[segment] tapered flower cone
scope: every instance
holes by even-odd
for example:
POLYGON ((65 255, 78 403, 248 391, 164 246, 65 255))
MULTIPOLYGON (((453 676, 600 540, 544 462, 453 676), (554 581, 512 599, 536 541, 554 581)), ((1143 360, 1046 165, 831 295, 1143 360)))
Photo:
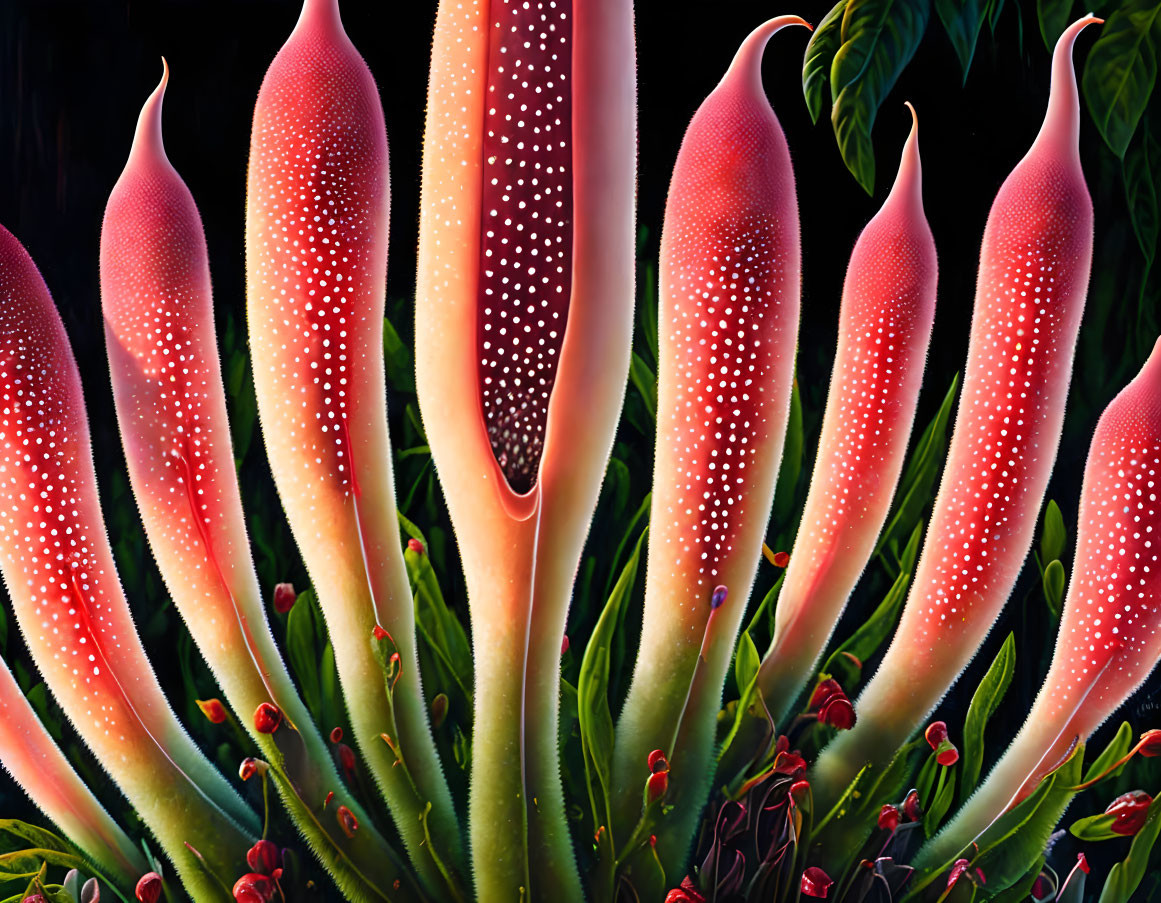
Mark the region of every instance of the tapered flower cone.
POLYGON ((1051 94, 1044 124, 1036 141, 999 190, 985 227, 964 386, 944 473, 900 625, 880 667, 855 704, 859 723, 828 745, 813 770, 816 805, 826 812, 866 763, 878 770, 919 726, 975 654, 1009 596, 1031 544, 1042 499, 1058 446, 1074 350, 1091 267, 1093 236, 1092 205, 1079 160, 1079 104, 1071 53, 1077 34, 1096 19, 1087 16, 1065 30, 1054 52, 1051 94))
POLYGON ((103 807, 76 772, 37 717, 4 661, 0 658, 0 765, 26 793, 30 799, 124 894, 150 869, 142 853, 103 807))
POLYGON ((629 362, 633 298, 635 162, 635 75, 632 6, 629 0, 559 0, 552 2, 465 4, 443 0, 437 16, 425 138, 416 322, 417 386, 425 427, 461 550, 470 601, 476 667, 470 827, 478 894, 484 901, 546 896, 579 901, 579 882, 565 822, 556 740, 559 657, 571 587, 618 420, 629 362))
POLYGON ((674 169, 661 239, 657 443, 643 628, 636 669, 617 729, 613 841, 624 843, 640 815, 649 751, 660 748, 671 762, 666 803, 676 808, 658 831, 658 852, 668 871, 682 863, 712 776, 711 748, 724 679, 759 560, 780 460, 791 395, 800 303, 800 239, 794 179, 786 139, 763 90, 760 68, 765 43, 783 26, 808 24, 794 15, 765 22, 744 41, 725 76, 696 112, 683 140, 674 169), (711 597, 719 584, 729 591, 719 610, 711 609, 711 597), (705 669, 694 684, 695 667, 705 669))
POLYGON ((258 820, 191 741, 169 707, 139 639, 118 579, 101 514, 79 374, 61 321, 32 259, 10 233, 0 228, 0 480, 0 566, 25 643, 53 695, 103 767, 117 783, 175 863, 183 883, 197 899, 212 899, 220 891, 185 844, 195 846, 216 874, 227 878, 241 863, 258 820))
POLYGON ((101 239, 101 286, 106 338, 118 420, 132 485, 146 532, 169 592, 239 719, 271 762, 284 769, 289 780, 276 782, 299 828, 349 892, 370 895, 364 883, 388 888, 399 875, 382 839, 335 772, 330 754, 293 685, 271 637, 250 553, 236 476, 215 334, 208 258, 200 217, 190 192, 168 160, 162 141, 161 114, 169 67, 142 110, 128 163, 107 204, 101 239), (270 701, 286 716, 285 729, 265 734, 255 728, 254 712, 270 701), (362 828, 349 839, 333 815, 340 804, 352 809, 362 828), (329 811, 321 810, 328 791, 337 795, 329 811))
POLYGON ((923 211, 917 116, 912 108, 912 129, 905 145, 896 182, 881 210, 865 227, 853 249, 844 285, 837 351, 810 489, 775 612, 775 628, 771 645, 761 666, 758 686, 776 723, 782 722, 813 671, 847 600, 872 553, 888 513, 912 427, 934 315, 937 275, 936 248, 923 211))
POLYGON ((1033 791, 1041 778, 1061 762, 1078 738, 1082 742, 1135 692, 1161 658, 1161 511, 1156 484, 1161 462, 1161 340, 1137 377, 1111 402, 1098 422, 1085 468, 1078 521, 1076 555, 1072 581, 1064 606, 1052 665, 1022 730, 983 784, 939 835, 920 852, 919 862, 934 866, 951 859, 1012 805, 1033 791))

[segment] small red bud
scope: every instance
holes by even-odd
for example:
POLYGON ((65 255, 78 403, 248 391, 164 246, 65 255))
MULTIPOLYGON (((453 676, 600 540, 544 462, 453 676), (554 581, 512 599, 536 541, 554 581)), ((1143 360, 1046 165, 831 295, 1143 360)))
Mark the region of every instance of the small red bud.
POLYGON ((345 775, 349 778, 353 776, 356 765, 356 761, 355 754, 349 745, 340 743, 337 747, 338 758, 345 775))
POLYGON ((288 613, 296 603, 297 597, 293 584, 286 582, 279 583, 274 587, 272 604, 275 611, 282 614, 288 613))
POLYGON ((246 862, 253 872, 271 876, 279 867, 281 859, 281 852, 277 845, 269 840, 263 839, 256 842, 246 853, 246 862))
POLYGON ((918 794, 916 790, 913 789, 908 792, 903 803, 903 813, 906 819, 910 821, 919 821, 923 814, 923 810, 920 804, 918 794))
POLYGON ((668 788, 668 770, 651 774, 647 781, 647 797, 649 802, 653 802, 664 796, 668 788))
POLYGON ((227 713, 223 705, 220 700, 216 698, 205 700, 194 700, 201 711, 210 722, 214 724, 221 724, 227 719, 227 713))
POLYGON ((882 806, 878 818, 878 827, 884 829, 891 831, 896 830, 900 821, 901 815, 899 809, 893 805, 887 804, 882 806))
POLYGON ((389 636, 388 632, 377 623, 373 628, 373 636, 376 641, 382 641, 389 636))
POLYGON ((651 834, 649 840, 650 844, 652 848, 656 848, 657 841, 657 837, 655 834, 651 834))
POLYGON ((665 899, 664 903, 706 903, 706 898, 701 894, 693 883, 690 878, 687 877, 682 880, 680 887, 669 891, 665 899))
POLYGON ((811 696, 807 710, 815 711, 820 709, 835 696, 846 696, 840 684, 834 678, 828 678, 819 682, 811 696))
POLYGON ((136 899, 142 903, 157 903, 162 893, 162 879, 158 873, 151 871, 142 876, 137 883, 135 889, 136 899))
POLYGON ((1083 873, 1090 874, 1091 868, 1083 852, 1077 854, 1078 862, 1078 866, 1083 873))
POLYGON ((414 553, 422 555, 425 551, 424 544, 419 539, 413 538, 409 538, 407 544, 407 548, 414 553))
POLYGON ((789 789, 789 795, 793 798, 796 803, 800 804, 810 791, 810 782, 804 779, 800 779, 793 782, 789 789))
POLYGON ((790 557, 788 553, 784 551, 781 551, 774 554, 772 558, 772 562, 774 566, 784 569, 789 565, 790 557))
POLYGON ((340 805, 336 812, 336 818, 342 830, 348 838, 352 838, 359 827, 357 819, 351 811, 344 805, 340 805))
POLYGON ((244 782, 256 775, 264 775, 268 769, 268 763, 262 760, 251 757, 248 757, 242 760, 239 769, 239 776, 244 782))
POLYGON ((343 737, 343 730, 341 726, 336 726, 331 731, 329 736, 332 743, 337 744, 341 742, 343 737))
POLYGON ((826 898, 831 887, 835 882, 820 868, 813 866, 807 868, 801 876, 800 889, 803 895, 816 898, 826 898))
POLYGON ((324 800, 323 807, 324 811, 326 808, 334 798, 335 795, 333 791, 329 791, 324 800))
POLYGON ((265 903, 273 898, 275 891, 274 882, 266 875, 254 873, 248 873, 237 880, 232 891, 236 903, 265 903))
POLYGON ((925 739, 933 750, 937 750, 938 748, 949 736, 947 727, 945 722, 941 721, 935 721, 928 726, 925 732, 925 739))
POLYGON ((282 718, 282 714, 278 707, 272 703, 264 702, 255 710, 254 721, 255 729, 261 734, 272 734, 279 728, 282 718))
POLYGON ((961 858, 954 863, 948 878, 947 887, 950 888, 969 870, 970 863, 967 859, 961 858))
POLYGON ((1139 744, 1139 751, 1142 756, 1147 757, 1153 757, 1161 755, 1161 730, 1151 729, 1142 734, 1139 744))
POLYGON ((716 610, 725 602, 728 596, 728 588, 723 585, 718 585, 713 591, 711 598, 711 610, 716 610))
POLYGON ((649 753, 647 760, 647 764, 651 773, 655 773, 659 771, 668 771, 669 767, 666 755, 661 749, 656 749, 649 753))
POLYGON ((1111 829, 1114 833, 1124 836, 1133 836, 1140 830, 1144 823, 1153 800, 1149 794, 1143 791, 1138 790, 1126 793, 1116 798, 1105 810, 1105 814, 1112 814, 1116 817, 1111 829))
POLYGON ((784 752, 778 754, 775 758, 773 766, 773 772, 797 778, 804 774, 806 769, 806 764, 804 759, 796 753, 790 752, 784 752))
POLYGON ((851 702, 844 696, 840 697, 836 696, 830 699, 819 713, 819 721, 840 730, 848 730, 854 727, 856 720, 856 715, 851 702))
POLYGON ((568 652, 570 647, 570 642, 569 638, 567 634, 565 634, 562 639, 561 650, 561 657, 568 652))
POLYGON ((936 759, 939 765, 946 767, 953 765, 958 761, 959 757, 958 749, 946 739, 940 745, 936 751, 936 759))
POLYGON ((775 758, 778 754, 789 751, 789 741, 786 735, 779 735, 776 741, 774 750, 775 758))

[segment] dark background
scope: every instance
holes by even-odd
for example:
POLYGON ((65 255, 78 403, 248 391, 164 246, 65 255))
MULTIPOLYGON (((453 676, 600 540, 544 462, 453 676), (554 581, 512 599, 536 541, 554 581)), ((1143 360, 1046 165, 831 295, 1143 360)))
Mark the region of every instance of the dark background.
MULTIPOLYGON (((135 573, 125 584, 167 691, 182 693, 168 649, 184 628, 168 614, 164 588, 153 573, 125 486, 104 352, 98 289, 98 238, 105 200, 124 164, 140 105, 158 81, 162 54, 172 67, 164 120, 166 150, 200 206, 209 245, 219 331, 232 346, 241 346, 244 303, 243 219, 250 117, 263 72, 298 18, 297 0, 3 0, 0 4, 0 221, 16 234, 37 262, 65 319, 84 377, 104 502, 120 560, 135 573)), ((1010 2, 992 36, 986 26, 966 85, 950 44, 934 19, 916 56, 883 106, 875 129, 878 169, 875 197, 868 197, 843 168, 828 121, 812 125, 802 98, 800 73, 807 32, 790 28, 773 37, 766 54, 765 87, 791 144, 802 220, 804 277, 799 376, 806 416, 805 483, 833 356, 841 282, 852 242, 888 191, 910 121, 902 102, 910 99, 919 110, 926 207, 939 252, 940 280, 936 320, 916 430, 930 418, 965 356, 980 238, 991 199, 1038 131, 1047 97, 1049 56, 1035 24, 1032 1, 1010 2)), ((639 207, 642 261, 654 261, 669 175, 685 124, 751 28, 773 14, 796 12, 817 24, 831 3, 645 1, 637 4, 640 112, 639 207)), ((1072 539, 1083 459, 1099 411, 1140 365, 1153 339, 1134 327, 1140 251, 1125 229, 1124 188, 1086 113, 1082 127, 1082 152, 1097 216, 1093 292, 1103 292, 1098 319, 1085 315, 1059 460, 1048 494, 1060 502, 1072 539)), ((406 338, 414 280, 421 140, 434 0, 343 0, 343 22, 379 82, 390 141, 393 202, 388 290, 406 338)), ((1052 634, 1031 567, 977 661, 940 710, 950 723, 961 723, 971 692, 1009 629, 1017 629, 1018 678, 990 731, 994 756, 1035 693, 1052 634)), ((1152 703, 1153 681, 1125 711, 1135 730, 1161 725, 1152 703)), ((264 585, 287 577, 306 584, 298 561, 259 561, 264 585)), ((0 779, 0 815, 31 814, 10 783, 0 779)), ((268 481, 257 440, 245 471, 257 487, 268 481)), ((652 442, 623 428, 621 437, 647 464, 652 442)), ((267 509, 249 515, 282 524, 267 484, 267 509)), ((1091 28, 1076 45, 1078 71, 1095 36, 1091 28)), ((10 625, 7 659, 23 661, 14 625, 10 625)), ((572 620, 591 624, 592 605, 581 599, 572 620)), ((865 610, 853 605, 839 638, 865 610)), ((772 576, 764 564, 758 586, 764 590, 772 576)), ((189 713, 188 700, 174 699, 178 713, 189 713)))

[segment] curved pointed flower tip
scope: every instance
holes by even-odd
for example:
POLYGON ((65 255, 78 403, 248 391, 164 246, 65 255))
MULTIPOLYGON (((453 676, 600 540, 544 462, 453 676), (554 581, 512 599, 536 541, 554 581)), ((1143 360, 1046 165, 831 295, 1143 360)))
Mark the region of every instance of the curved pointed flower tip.
MULTIPOLYGON (((1075 346, 1092 263, 1093 233, 1092 203, 1075 149, 1075 133, 1064 142, 1043 138, 1063 121, 1062 93, 1076 88, 1070 65, 1061 76, 1061 58, 1071 39, 1057 49, 1053 94, 1041 136, 1004 182, 993 203, 983 237, 964 385, 943 476, 899 628, 880 666, 858 701, 860 724, 825 749, 815 766, 821 798, 832 804, 869 758, 877 768, 901 745, 954 682, 983 641, 1012 590, 1033 539, 1040 507, 1059 443, 1075 346)), ((1082 20, 1065 33, 1072 36, 1089 20, 1082 20)))
POLYGON ((124 890, 132 886, 135 879, 147 866, 140 851, 94 796, 44 728, 4 661, 0 658, 0 764, 42 812, 94 862, 106 870, 106 876, 124 890))
POLYGON ((200 825, 195 838, 217 865, 226 845, 246 840, 237 824, 257 827, 255 816, 193 744, 170 709, 138 637, 116 573, 100 508, 79 374, 64 328, 46 287, 28 253, 10 233, 0 227, 0 386, 0 465, 6 477, 0 486, 0 565, 25 642, 49 688, 98 759, 128 797, 194 887, 206 880, 183 847, 191 822, 200 825), (53 530, 39 526, 51 518, 53 530))
POLYGON ((775 608, 775 631, 759 672, 759 688, 776 724, 788 717, 871 555, 886 519, 904 461, 918 399, 935 310, 938 266, 935 244, 924 214, 917 114, 909 102, 912 123, 893 188, 883 206, 862 232, 853 249, 844 283, 835 362, 811 483, 795 545, 812 553, 792 556, 775 608))
MULTIPOLYGON (((641 647, 633 681, 618 730, 617 783, 621 812, 613 834, 630 829, 639 811, 633 769, 648 749, 669 744, 679 719, 685 748, 671 751, 684 773, 701 774, 708 766, 713 722, 733 645, 762 551, 763 528, 771 506, 791 396, 800 296, 799 223, 794 178, 785 136, 760 84, 761 53, 769 36, 787 24, 805 24, 796 17, 780 17, 759 27, 745 40, 722 80, 697 110, 685 134, 673 172, 660 244, 660 363, 657 416, 657 461, 652 504, 655 516, 649 537, 649 566, 641 647), (714 609, 704 605, 716 585, 728 586, 737 603, 714 609)), ((689 798, 676 807, 683 813, 658 834, 662 862, 684 856, 692 817, 704 800, 689 798)), ((680 781, 669 792, 699 796, 707 784, 680 781)))
POLYGON ((162 109, 170 72, 166 59, 162 57, 162 76, 157 86, 149 96, 140 111, 133 140, 131 157, 138 156, 154 162, 168 162, 164 147, 162 125, 162 109))
MULTIPOLYGON (((467 873, 450 795, 433 743, 419 684, 411 594, 399 538, 388 432, 382 337, 390 202, 387 134, 377 86, 365 62, 342 28, 336 0, 306 0, 296 27, 270 65, 256 101, 251 141, 246 222, 247 312, 258 409, 268 457, 283 506, 309 572, 334 643, 339 674, 363 760, 384 795, 405 844, 429 890, 459 896, 444 880, 467 873), (390 631, 405 667, 392 699, 388 699, 367 637, 377 623, 390 631), (385 731, 396 737, 408 764, 403 768, 379 738, 385 731), (288 228, 302 235, 288 241, 288 228)), ((372 834, 369 822, 357 843, 372 834)))
POLYGON ((1050 97, 1045 119, 1034 147, 1044 145, 1050 147, 1055 153, 1079 158, 1080 106, 1073 57, 1073 49, 1078 36, 1088 25, 1103 24, 1104 20, 1089 13, 1065 29, 1057 41, 1053 52, 1050 97))
MULTIPOLYGON (((1161 507, 1155 485, 1161 462, 1161 339, 1141 371, 1108 405, 1096 427, 1085 469, 1078 520, 1075 566, 1063 610, 1052 664, 1024 726, 987 779, 940 835, 920 855, 927 861, 973 839, 1010 806, 1028 794, 1065 755, 1078 736, 1083 741, 1134 693, 1161 657, 1161 563, 1158 538, 1161 534, 1161 507)), ((1146 732, 1136 749, 1147 754, 1154 750, 1155 736, 1146 732)))

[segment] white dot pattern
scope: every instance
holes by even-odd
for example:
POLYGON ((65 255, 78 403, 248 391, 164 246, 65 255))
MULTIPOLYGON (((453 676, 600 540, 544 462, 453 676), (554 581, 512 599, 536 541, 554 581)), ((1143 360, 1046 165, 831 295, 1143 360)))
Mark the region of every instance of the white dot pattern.
POLYGON ((492 11, 483 142, 483 174, 478 341, 482 408, 492 449, 512 489, 526 492, 535 482, 543 445, 547 411, 567 319, 571 289, 572 243, 571 81, 571 0, 497 0, 492 11))

